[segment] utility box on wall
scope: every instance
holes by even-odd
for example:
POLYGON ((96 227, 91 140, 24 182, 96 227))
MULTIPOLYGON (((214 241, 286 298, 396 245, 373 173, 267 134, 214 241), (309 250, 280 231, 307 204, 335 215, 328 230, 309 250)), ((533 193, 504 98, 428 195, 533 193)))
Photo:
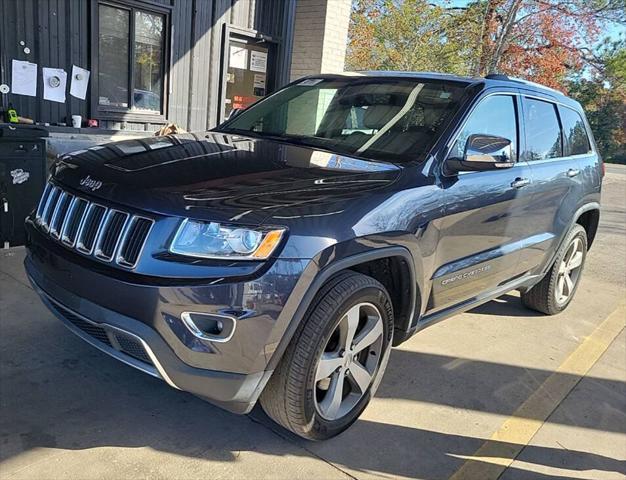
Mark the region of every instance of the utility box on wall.
POLYGON ((24 245, 26 239, 24 225, 24 221, 27 216, 36 206, 44 188, 46 173, 46 142, 44 138, 48 136, 48 132, 42 128, 26 126, 16 126, 0 124, 0 248, 6 248, 10 246, 24 245))

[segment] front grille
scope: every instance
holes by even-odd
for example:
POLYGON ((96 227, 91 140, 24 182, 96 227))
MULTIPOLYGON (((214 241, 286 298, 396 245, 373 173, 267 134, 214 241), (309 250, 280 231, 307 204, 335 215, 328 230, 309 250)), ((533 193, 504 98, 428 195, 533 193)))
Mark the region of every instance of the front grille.
POLYGON ((85 321, 73 313, 69 310, 62 307, 57 304, 51 302, 51 305, 57 313, 61 315, 71 323, 82 331, 100 342, 105 344, 110 347, 112 346, 107 333, 104 328, 92 323, 85 321))
POLYGON ((105 206, 74 195, 49 182, 45 189, 36 212, 36 222, 50 237, 83 254, 105 262, 114 262, 125 268, 132 268, 137 264, 154 220, 105 206))
POLYGON ((133 336, 115 328, 108 327, 108 330, 104 327, 81 318, 70 310, 51 300, 49 304, 54 310, 58 314, 70 322, 70 323, 95 340, 107 346, 134 358, 142 362, 152 366, 154 365, 146 350, 140 341, 133 336), (115 337, 112 343, 111 336, 115 337))
POLYGON ((128 335, 121 333, 116 333, 115 337, 119 345, 120 345, 121 351, 145 363, 152 364, 152 361, 148 355, 146 351, 139 341, 132 337, 128 335))

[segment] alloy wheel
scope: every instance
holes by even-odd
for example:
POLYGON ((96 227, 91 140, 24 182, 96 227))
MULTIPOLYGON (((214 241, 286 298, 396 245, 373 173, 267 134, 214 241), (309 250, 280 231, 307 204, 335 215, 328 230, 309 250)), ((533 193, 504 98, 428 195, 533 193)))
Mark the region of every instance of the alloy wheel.
POLYGON ((576 237, 569 246, 559 265, 558 273, 555 291, 555 295, 557 304, 562 305, 566 303, 571 297, 574 291, 576 285, 579 279, 583 260, 583 243, 580 238, 576 237))
POLYGON ((365 394, 372 382, 381 361, 384 329, 382 316, 377 307, 370 303, 360 303, 350 308, 341 319, 331 335, 317 364, 315 379, 315 405, 319 415, 328 420, 336 420, 348 414, 365 394))

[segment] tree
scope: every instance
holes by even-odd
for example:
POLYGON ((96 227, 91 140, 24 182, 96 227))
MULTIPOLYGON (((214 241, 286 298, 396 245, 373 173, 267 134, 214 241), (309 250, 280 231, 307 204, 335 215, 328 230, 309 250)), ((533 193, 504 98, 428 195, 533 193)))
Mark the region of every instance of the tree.
POLYGON ((584 107, 600 152, 606 161, 626 163, 626 40, 622 39, 617 41, 605 41, 597 55, 597 68, 586 76, 579 75, 571 79, 567 85, 570 95, 577 99, 584 107))
POLYGON ((466 40, 476 38, 479 32, 480 24, 469 17, 475 15, 476 5, 465 9, 451 9, 443 5, 436 5, 424 0, 355 0, 351 18, 347 60, 347 68, 358 70, 395 70, 440 71, 468 75, 474 54, 474 44, 466 40))
POLYGON ((626 0, 475 0, 462 7, 455 6, 449 1, 428 2, 424 0, 355 0, 352 14, 347 64, 350 69, 376 69, 429 70, 480 76, 490 73, 503 73, 530 79, 557 88, 562 88, 569 73, 598 61, 589 45, 593 45, 607 21, 626 21, 626 0))
POLYGON ((481 60, 476 73, 480 75, 497 72, 525 77, 556 88, 562 87, 565 79, 572 70, 579 70, 597 60, 588 46, 595 43, 603 25, 608 21, 625 21, 626 0, 490 0, 486 2, 486 13, 484 19, 485 28, 481 42, 481 60))

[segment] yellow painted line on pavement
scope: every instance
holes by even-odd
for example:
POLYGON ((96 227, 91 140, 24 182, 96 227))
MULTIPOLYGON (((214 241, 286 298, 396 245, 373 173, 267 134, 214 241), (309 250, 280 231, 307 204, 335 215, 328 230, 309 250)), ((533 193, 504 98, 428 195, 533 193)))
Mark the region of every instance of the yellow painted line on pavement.
POLYGON ((599 359, 613 341, 626 326, 626 302, 622 302, 576 349, 501 426, 472 456, 464 457, 466 461, 450 478, 450 480, 470 479, 495 480, 509 467, 551 414, 599 359))

